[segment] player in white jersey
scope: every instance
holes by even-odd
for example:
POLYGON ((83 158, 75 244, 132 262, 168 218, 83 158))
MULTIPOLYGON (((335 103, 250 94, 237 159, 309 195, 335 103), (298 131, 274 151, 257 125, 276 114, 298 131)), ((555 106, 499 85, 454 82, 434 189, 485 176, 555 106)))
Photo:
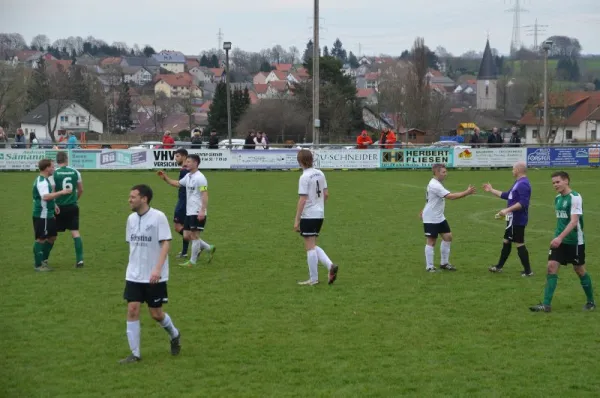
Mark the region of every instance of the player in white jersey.
POLYGON ((124 364, 137 362, 141 360, 140 344, 140 322, 139 317, 141 303, 147 303, 151 317, 158 322, 170 336, 171 354, 178 355, 180 351, 180 333, 171 320, 168 314, 162 311, 162 304, 168 302, 167 285, 169 274, 168 254, 172 237, 168 221, 164 213, 149 206, 153 195, 151 188, 146 185, 136 185, 131 190, 129 197, 130 208, 133 212, 128 218, 126 228, 126 240, 129 244, 129 260, 126 272, 126 283, 124 293, 124 299, 128 301, 127 322, 127 335, 131 354, 119 362, 124 364))
POLYGON ((457 193, 452 193, 445 188, 442 184, 447 175, 447 170, 444 164, 436 164, 432 166, 434 176, 430 181, 426 189, 426 204, 421 213, 424 226, 424 230, 427 241, 425 247, 426 271, 431 272, 437 272, 434 263, 435 247, 438 235, 442 237, 442 241, 440 249, 441 253, 441 262, 440 268, 445 270, 456 271, 456 268, 449 264, 450 247, 452 239, 452 235, 450 227, 444 215, 445 203, 445 199, 453 200, 462 198, 475 193, 475 188, 471 184, 465 191, 457 193))
POLYGON ((321 229, 324 219, 324 213, 325 203, 329 196, 327 184, 324 173, 320 170, 313 168, 313 154, 308 150, 300 150, 297 156, 297 160, 303 171, 302 175, 299 180, 299 197, 294 225, 294 230, 299 233, 304 239, 310 278, 306 281, 298 282, 301 285, 315 285, 319 283, 318 276, 318 266, 319 262, 327 267, 328 271, 328 283, 333 284, 337 277, 338 266, 332 263, 328 256, 320 247, 316 246, 316 241, 321 229))
POLYGON ((189 172, 179 181, 170 179, 164 172, 160 171, 157 174, 170 185, 178 188, 181 187, 186 187, 186 217, 184 223, 184 239, 192 242, 192 253, 190 259, 180 265, 190 267, 196 265, 197 259, 201 251, 206 250, 209 252, 208 262, 212 262, 216 247, 200 239, 200 233, 204 230, 207 218, 208 193, 207 180, 205 176, 198 170, 200 163, 200 159, 198 155, 193 154, 188 156, 186 163, 189 172))

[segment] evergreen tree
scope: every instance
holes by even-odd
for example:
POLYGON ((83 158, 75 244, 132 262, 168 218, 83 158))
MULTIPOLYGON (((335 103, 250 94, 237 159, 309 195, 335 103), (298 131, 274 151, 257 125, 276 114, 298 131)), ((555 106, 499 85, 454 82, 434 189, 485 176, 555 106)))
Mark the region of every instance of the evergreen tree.
POLYGON ((267 73, 275 69, 267 60, 265 60, 261 63, 260 70, 262 72, 267 72, 267 73))
POLYGON ((219 62, 219 60, 216 54, 213 54, 211 57, 210 64, 212 68, 218 68, 220 67, 219 62))
POLYGON ((312 40, 309 40, 308 42, 302 58, 304 66, 309 65, 307 64, 312 64, 314 45, 312 40))
POLYGON ((131 99, 129 91, 129 84, 124 82, 121 85, 114 118, 116 126, 116 131, 125 132, 129 131, 132 124, 131 115, 131 99))
POLYGON ((200 66, 205 67, 210 67, 209 60, 207 56, 203 54, 200 60, 200 66))
POLYGON ((215 130, 219 134, 227 133, 227 97, 226 84, 222 82, 217 84, 212 102, 209 108, 208 117, 208 127, 209 131, 215 130))
POLYGON ((348 63, 349 63, 351 68, 357 68, 360 66, 357 58, 353 53, 351 50, 348 56, 348 63))
POLYGON ((70 69, 71 72, 69 81, 70 85, 70 91, 72 95, 73 100, 75 101, 85 109, 88 110, 91 108, 91 98, 90 93, 89 86, 81 67, 74 64, 70 69))
POLYGON ((244 112, 241 113, 243 114, 248 109, 251 104, 251 101, 248 87, 247 86, 244 90, 243 95, 243 101, 242 103, 244 108, 244 112))
POLYGON ((327 46, 324 46, 323 51, 323 55, 324 57, 328 57, 330 54, 329 55, 329 50, 327 46))
POLYGON ((144 55, 148 58, 155 54, 156 54, 156 52, 151 46, 147 45, 146 45, 142 51, 144 55))
POLYGON ((347 62, 347 53, 345 49, 343 47, 342 43, 339 38, 337 38, 333 45, 333 47, 330 55, 340 60, 343 64, 347 62))

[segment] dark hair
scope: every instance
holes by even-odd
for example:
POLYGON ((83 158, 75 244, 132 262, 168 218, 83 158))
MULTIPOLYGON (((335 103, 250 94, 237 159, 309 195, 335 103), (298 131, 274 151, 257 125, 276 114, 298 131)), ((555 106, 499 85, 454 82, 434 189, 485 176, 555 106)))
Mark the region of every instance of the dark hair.
POLYGON ((313 155, 311 151, 307 149, 302 149, 298 152, 297 156, 297 160, 299 164, 306 168, 312 168, 313 166, 313 155))
POLYGON ((443 164, 435 164, 432 166, 432 170, 434 174, 442 169, 444 169, 447 167, 443 164))
POLYGON ((40 171, 44 171, 45 170, 52 165, 52 160, 50 159, 41 159, 38 164, 38 167, 40 171))
POLYGON ((68 160, 68 156, 66 152, 60 151, 62 152, 57 152, 56 157, 56 162, 60 164, 66 163, 68 160))
POLYGON ((189 154, 188 158, 191 159, 196 162, 199 167, 200 163, 200 157, 198 155, 194 154, 190 155, 189 154))
POLYGON ((186 149, 184 148, 178 148, 175 152, 175 154, 179 154, 183 156, 188 156, 188 153, 186 149))
POLYGON ((138 191, 140 196, 142 197, 146 197, 147 199, 147 204, 149 205, 153 197, 153 192, 151 188, 147 185, 143 184, 138 184, 140 185, 136 185, 131 188, 131 191, 137 190, 138 191))
POLYGON ((566 180, 570 182, 570 177, 568 173, 564 171, 557 171, 552 174, 551 177, 552 178, 558 177, 562 179, 562 180, 566 180))

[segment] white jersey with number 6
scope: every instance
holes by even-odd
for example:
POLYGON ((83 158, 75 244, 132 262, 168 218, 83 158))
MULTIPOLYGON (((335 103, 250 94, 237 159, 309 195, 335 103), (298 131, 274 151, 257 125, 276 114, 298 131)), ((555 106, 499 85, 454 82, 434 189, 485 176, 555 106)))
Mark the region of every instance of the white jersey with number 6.
POLYGON ((450 192, 436 179, 432 177, 426 189, 426 204, 423 210, 422 218, 424 224, 437 224, 442 223, 445 219, 444 211, 445 209, 445 198, 450 192))
POLYGON ((327 184, 324 173, 321 170, 313 168, 309 168, 304 170, 302 175, 299 180, 299 195, 304 196, 308 196, 301 216, 302 219, 324 219, 325 192, 323 191, 327 189, 327 184))

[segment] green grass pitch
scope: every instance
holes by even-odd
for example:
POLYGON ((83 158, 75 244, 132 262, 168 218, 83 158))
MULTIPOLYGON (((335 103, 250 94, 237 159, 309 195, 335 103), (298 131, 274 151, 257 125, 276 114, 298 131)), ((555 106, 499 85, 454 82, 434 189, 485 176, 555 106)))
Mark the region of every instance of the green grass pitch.
MULTIPOLYGON (((75 269, 71 235, 61 234, 50 257, 53 273, 34 273, 32 265, 31 187, 35 173, 2 173, 0 285, 3 301, 0 325, 0 397, 325 397, 474 396, 497 397, 600 396, 600 314, 581 312, 586 299, 575 274, 569 267, 561 267, 552 314, 530 313, 527 307, 541 301, 548 250, 555 223, 550 170, 530 170, 533 194, 526 237, 535 277, 522 279, 515 249, 502 274, 490 274, 486 269, 498 260, 504 224, 493 216, 505 203, 479 189, 478 195, 446 203, 446 215, 455 235, 450 259, 459 272, 432 274, 424 272, 424 236, 418 215, 423 206, 430 171, 326 172, 331 195, 319 244, 341 268, 334 286, 299 287, 295 282, 309 277, 301 238, 292 231, 299 172, 206 172, 211 191, 205 240, 218 246, 215 259, 209 266, 202 257, 196 269, 179 268, 175 258, 182 241, 176 234, 172 244, 168 312, 182 333, 182 353, 171 358, 167 334, 142 311, 142 363, 120 366, 117 361, 129 354, 125 330, 126 304, 122 298, 128 250, 124 234, 130 186, 148 182, 156 193, 152 204, 171 219, 177 193, 150 172, 83 172, 85 191, 81 203, 81 225, 85 254, 85 269, 75 269)), ((583 194, 588 265, 598 295, 600 291, 600 200, 600 170, 571 170, 573 188, 583 194)), ((451 171, 445 184, 452 192, 489 181, 498 189, 508 189, 513 180, 510 171, 451 171)), ((326 282, 326 269, 320 265, 321 281, 326 282)), ((439 243, 435 261, 439 266, 439 243)))

